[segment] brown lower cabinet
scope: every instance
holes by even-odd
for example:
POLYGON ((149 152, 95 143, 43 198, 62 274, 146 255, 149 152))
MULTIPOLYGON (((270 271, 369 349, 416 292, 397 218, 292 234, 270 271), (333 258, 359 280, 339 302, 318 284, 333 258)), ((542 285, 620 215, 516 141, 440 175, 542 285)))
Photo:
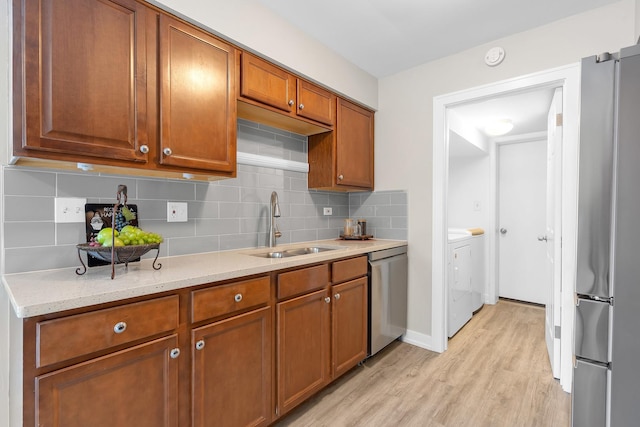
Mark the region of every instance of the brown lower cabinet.
POLYGON ((262 426, 270 423, 272 402, 271 397, 272 376, 271 339, 272 332, 271 325, 272 311, 270 306, 253 311, 192 330, 193 367, 192 365, 193 426, 206 427, 262 426))
POLYGON ((358 363, 366 358, 367 354, 367 304, 368 284, 366 276, 341 284, 332 286, 332 350, 332 378, 336 378, 346 372, 358 363))
POLYGON ((224 282, 198 286, 147 298, 25 319, 23 325, 23 424, 56 427, 104 426, 135 427, 156 426, 236 427, 269 425, 350 369, 366 357, 367 323, 367 266, 366 255, 224 282))
POLYGON ((278 415, 284 414, 321 389, 329 382, 330 371, 329 367, 330 347, 330 299, 327 294, 327 290, 324 288, 318 291, 277 304, 277 331, 278 415))
POLYGON ((139 427, 178 426, 178 359, 172 357, 172 350, 177 347, 177 334, 143 344, 102 357, 39 376, 35 378, 37 418, 35 425, 57 427, 93 427, 134 426, 139 427))

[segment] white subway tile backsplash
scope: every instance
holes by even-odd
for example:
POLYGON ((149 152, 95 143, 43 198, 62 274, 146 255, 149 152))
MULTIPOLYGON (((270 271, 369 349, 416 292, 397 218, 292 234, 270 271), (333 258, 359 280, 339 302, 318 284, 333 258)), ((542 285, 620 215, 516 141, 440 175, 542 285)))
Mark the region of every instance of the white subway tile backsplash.
MULTIPOLYGON (((5 273, 79 266, 76 244, 85 240, 85 224, 54 224, 53 219, 54 198, 58 196, 87 198, 88 203, 115 203, 117 185, 128 185, 128 203, 138 205, 140 227, 164 235, 165 241, 160 248, 160 257, 205 252, 266 246, 270 193, 277 190, 282 216, 275 221, 283 234, 277 243, 282 244, 322 239, 338 239, 345 217, 368 219, 368 233, 378 238, 407 239, 407 197, 405 191, 393 191, 358 193, 338 193, 308 190, 307 174, 239 164, 236 178, 209 182, 198 182, 102 175, 90 173, 44 171, 3 166, 0 180, 4 186, 4 199, 5 273), (183 223, 166 223, 166 201, 186 201, 188 205, 188 221, 183 223), (333 216, 323 216, 323 207, 332 207, 333 216)), ((238 132, 238 151, 259 151, 298 161, 307 161, 307 141, 306 137, 239 119, 238 132)))

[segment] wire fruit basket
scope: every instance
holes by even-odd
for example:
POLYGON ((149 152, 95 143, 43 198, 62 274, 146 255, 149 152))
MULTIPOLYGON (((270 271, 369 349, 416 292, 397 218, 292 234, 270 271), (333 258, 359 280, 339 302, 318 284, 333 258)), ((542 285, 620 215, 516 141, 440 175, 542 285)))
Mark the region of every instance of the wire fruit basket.
MULTIPOLYGON (((99 260, 110 263, 112 268, 111 279, 115 278, 115 264, 124 264, 127 268, 129 262, 136 261, 143 255, 152 250, 156 250, 156 254, 151 267, 158 271, 163 265, 157 262, 159 251, 160 243, 153 243, 137 245, 120 246, 116 246, 115 241, 115 233, 111 233, 111 246, 97 246, 91 243, 87 243, 77 244, 78 256, 82 267, 76 268, 76 274, 83 275, 88 271, 81 254, 83 252, 99 260)), ((120 210, 128 210, 126 203, 127 199, 127 187, 119 184, 117 194, 117 202, 114 206, 113 211, 113 219, 120 210)))

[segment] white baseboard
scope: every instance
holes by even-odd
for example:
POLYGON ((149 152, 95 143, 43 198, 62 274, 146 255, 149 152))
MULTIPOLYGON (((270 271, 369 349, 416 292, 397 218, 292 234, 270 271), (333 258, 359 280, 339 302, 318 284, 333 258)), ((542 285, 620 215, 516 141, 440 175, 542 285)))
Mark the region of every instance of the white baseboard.
POLYGON ((410 330, 406 330, 408 331, 402 336, 401 341, 406 343, 426 349, 431 351, 435 351, 433 345, 432 340, 432 336, 424 334, 410 330))

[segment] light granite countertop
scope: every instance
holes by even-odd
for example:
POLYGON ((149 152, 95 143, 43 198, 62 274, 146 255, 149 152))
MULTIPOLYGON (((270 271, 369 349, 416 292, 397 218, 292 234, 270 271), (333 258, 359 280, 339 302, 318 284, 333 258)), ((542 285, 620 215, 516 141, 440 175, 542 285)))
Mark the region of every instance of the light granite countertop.
POLYGON ((407 241, 373 239, 362 241, 325 240, 284 245, 273 248, 244 249, 159 258, 156 262, 163 266, 157 271, 152 268, 153 259, 144 259, 140 262, 131 263, 125 268, 124 264, 116 265, 115 278, 111 280, 111 266, 89 268, 84 275, 76 275, 76 267, 4 275, 2 279, 5 292, 7 293, 18 318, 25 318, 104 303, 169 291, 192 286, 258 274, 372 252, 406 245, 407 241), (319 247, 333 247, 337 249, 318 253, 275 259, 254 256, 250 254, 310 246, 319 247))

